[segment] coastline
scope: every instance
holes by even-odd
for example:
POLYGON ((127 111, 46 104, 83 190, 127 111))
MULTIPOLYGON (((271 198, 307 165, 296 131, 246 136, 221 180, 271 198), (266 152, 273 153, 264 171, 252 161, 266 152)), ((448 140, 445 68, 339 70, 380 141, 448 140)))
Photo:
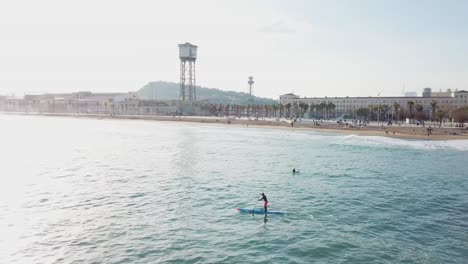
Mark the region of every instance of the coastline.
POLYGON ((464 129, 447 127, 437 128, 439 127, 433 127, 431 136, 427 134, 427 127, 405 126, 385 126, 381 127, 377 126, 349 127, 341 124, 324 122, 317 126, 313 124, 299 121, 292 126, 290 122, 285 120, 280 121, 274 120, 256 120, 242 119, 231 117, 218 117, 188 116, 156 116, 134 115, 123 115, 115 116, 95 114, 35 113, 1 112, 0 114, 30 116, 43 116, 66 117, 81 118, 104 119, 140 120, 172 122, 184 122, 206 124, 216 124, 247 127, 295 130, 304 130, 320 132, 362 136, 376 136, 403 139, 430 140, 468 140, 468 129, 464 129))

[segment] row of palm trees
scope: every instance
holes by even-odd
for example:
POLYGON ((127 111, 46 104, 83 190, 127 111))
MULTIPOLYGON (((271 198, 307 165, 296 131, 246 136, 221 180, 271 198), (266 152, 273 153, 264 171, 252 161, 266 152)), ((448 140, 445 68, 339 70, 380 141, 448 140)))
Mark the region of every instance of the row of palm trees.
MULTIPOLYGON (((305 113, 309 113, 309 116, 318 119, 327 119, 336 116, 336 105, 331 102, 323 102, 316 104, 308 104, 302 101, 284 104, 259 105, 255 104, 240 105, 238 104, 214 104, 198 102, 194 104, 198 109, 197 114, 220 116, 230 116, 264 118, 293 118, 304 117, 305 113)), ((420 121, 425 120, 437 121, 442 122, 443 119, 453 119, 456 112, 458 116, 462 115, 456 109, 452 109, 445 106, 440 107, 436 101, 430 102, 430 109, 424 109, 423 105, 417 104, 413 101, 408 101, 404 110, 400 104, 396 102, 391 105, 371 105, 365 108, 360 108, 350 113, 349 118, 363 118, 373 120, 391 120, 398 121, 407 118, 420 121)), ((111 114, 138 114, 140 106, 137 101, 130 101, 121 103, 117 105, 112 102, 99 102, 91 103, 75 101, 70 101, 66 103, 70 106, 72 112, 81 113, 91 112, 111 114)), ((39 101, 33 101, 26 105, 17 102, 9 104, 8 101, 2 105, 3 110, 13 111, 31 107, 40 109, 39 101)), ((57 104, 53 101, 48 101, 43 111, 60 112, 66 111, 65 105, 57 104)), ((460 112, 464 115, 464 111, 460 112)))
MULTIPOLYGON (((424 112, 424 108, 422 104, 417 104, 413 101, 407 101, 407 108, 408 110, 406 114, 402 111, 400 103, 394 102, 393 107, 394 112, 393 119, 397 121, 402 117, 405 117, 414 120, 414 118, 418 119, 419 121, 428 119, 428 116, 424 112), (413 111, 416 110, 416 112, 413 111)), ((432 120, 444 118, 446 112, 442 109, 439 109, 437 101, 430 101, 430 119, 432 120)))
POLYGON ((31 111, 57 113, 65 113, 69 112, 74 113, 88 113, 113 114, 139 114, 139 106, 138 101, 127 101, 117 104, 111 101, 99 101, 93 102, 70 100, 57 102, 54 100, 48 100, 42 103, 38 100, 30 100, 32 101, 2 102, 0 110, 15 111, 31 111))
POLYGON ((260 118, 269 117, 284 117, 284 109, 279 107, 279 105, 260 105, 250 104, 246 105, 230 104, 221 104, 199 103, 194 104, 199 110, 198 112, 203 115, 222 116, 227 116, 250 117, 260 118))
MULTIPOLYGON (((260 105, 250 104, 246 105, 230 104, 205 104, 201 103, 197 104, 202 114, 222 116, 257 117, 255 118, 266 117, 293 118, 304 117, 305 113, 309 112, 311 117, 327 119, 336 116, 336 105, 331 102, 322 102, 318 104, 308 104, 304 102, 292 102, 294 103, 267 105, 260 105)), ((408 101, 407 106, 407 111, 403 111, 401 105, 395 102, 392 106, 384 104, 382 105, 370 105, 369 107, 357 109, 349 118, 362 118, 374 120, 393 120, 397 121, 406 118, 422 120, 426 120, 428 115, 424 111, 424 107, 412 101, 408 101)), ((446 116, 445 110, 439 109, 436 100, 430 103, 431 108, 430 114, 431 120, 439 119, 446 116)))
MULTIPOLYGON (((255 105, 240 106, 236 105, 224 105, 228 108, 233 106, 235 110, 241 108, 235 111, 240 116, 285 117, 287 118, 302 117, 309 111, 310 115, 315 118, 323 118, 328 119, 336 115, 336 105, 331 102, 322 102, 318 104, 308 104, 304 102, 295 102, 287 104, 267 105, 263 106, 255 105)), ((368 113, 364 116, 360 115, 355 112, 350 116, 351 118, 364 117, 373 120, 393 120, 398 121, 404 118, 416 119, 420 121, 429 119, 433 121, 449 117, 450 110, 440 108, 437 101, 430 101, 430 109, 424 109, 423 105, 417 104, 413 101, 407 101, 406 112, 402 108, 400 104, 396 102, 392 105, 371 105, 362 113, 368 113)), ((228 115, 233 112, 225 109, 222 115, 228 115)), ((212 114, 220 113, 219 108, 218 111, 212 111, 212 114)))
POLYGON ((294 103, 281 104, 263 105, 247 104, 249 105, 225 104, 197 104, 202 114, 205 114, 219 116, 232 116, 245 117, 268 118, 293 118, 304 117, 304 115, 308 110, 314 116, 321 118, 329 118, 337 106, 332 103, 309 104, 302 102, 292 102, 294 103))
POLYGON ((357 117, 373 120, 391 120, 398 121, 403 119, 408 118, 413 121, 416 119, 419 121, 426 120, 438 120, 447 117, 447 110, 439 108, 437 101, 430 102, 430 109, 424 109, 423 105, 417 104, 413 101, 408 101, 407 104, 406 110, 402 108, 400 104, 396 102, 391 106, 386 104, 380 105, 371 105, 367 108, 361 108, 357 109, 356 113, 357 117))

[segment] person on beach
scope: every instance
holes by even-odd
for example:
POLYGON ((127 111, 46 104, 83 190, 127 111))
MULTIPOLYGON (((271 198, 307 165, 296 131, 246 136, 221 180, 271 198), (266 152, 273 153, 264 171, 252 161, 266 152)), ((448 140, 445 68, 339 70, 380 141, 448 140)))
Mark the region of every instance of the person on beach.
POLYGON ((264 200, 264 210, 266 214, 267 211, 268 201, 266 196, 263 192, 262 194, 261 192, 262 198, 261 197, 258 201, 264 200))

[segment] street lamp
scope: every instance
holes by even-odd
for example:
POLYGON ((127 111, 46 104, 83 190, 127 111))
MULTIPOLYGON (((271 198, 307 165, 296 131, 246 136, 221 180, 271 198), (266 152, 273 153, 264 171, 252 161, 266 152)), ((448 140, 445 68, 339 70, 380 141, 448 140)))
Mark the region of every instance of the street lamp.
POLYGON ((378 116, 377 117, 378 125, 379 127, 380 112, 380 100, 379 96, 380 98, 380 93, 378 93, 378 116))

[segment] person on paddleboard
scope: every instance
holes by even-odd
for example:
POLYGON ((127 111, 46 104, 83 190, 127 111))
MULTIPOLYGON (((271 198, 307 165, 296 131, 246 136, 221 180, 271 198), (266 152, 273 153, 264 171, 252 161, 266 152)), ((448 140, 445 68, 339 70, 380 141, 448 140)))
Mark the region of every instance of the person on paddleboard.
POLYGON ((292 172, 293 172, 293 174, 299 173, 299 170, 297 170, 294 168, 292 172))
POLYGON ((268 201, 266 195, 263 193, 261 193, 261 197, 262 196, 258 201, 264 200, 264 211, 267 212, 268 201))

